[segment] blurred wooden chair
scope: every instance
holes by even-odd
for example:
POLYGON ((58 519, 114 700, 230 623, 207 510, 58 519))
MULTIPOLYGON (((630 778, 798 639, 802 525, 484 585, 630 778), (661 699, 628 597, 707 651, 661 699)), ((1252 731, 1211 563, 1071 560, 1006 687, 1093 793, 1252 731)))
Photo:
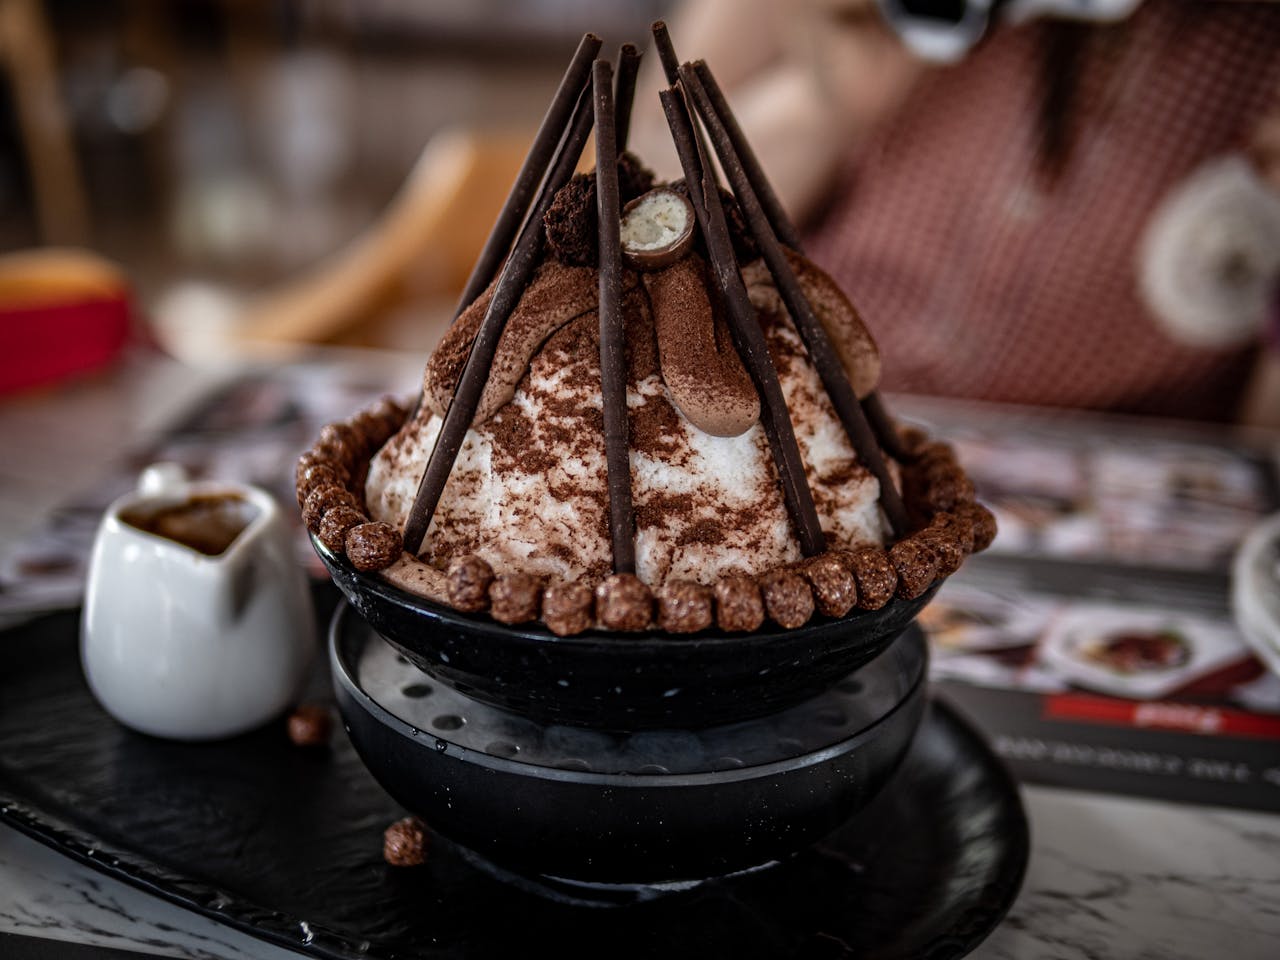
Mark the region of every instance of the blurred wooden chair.
POLYGON ((70 127, 59 90, 55 43, 39 0, 0 0, 0 68, 7 76, 14 101, 33 190, 41 239, 47 244, 79 244, 88 240, 89 212, 70 127))
POLYGON ((236 325, 243 343, 367 342, 381 317, 414 302, 447 299, 461 291, 524 158, 531 136, 484 134, 471 131, 444 131, 432 137, 394 201, 379 220, 351 243, 298 278, 249 302, 236 325))

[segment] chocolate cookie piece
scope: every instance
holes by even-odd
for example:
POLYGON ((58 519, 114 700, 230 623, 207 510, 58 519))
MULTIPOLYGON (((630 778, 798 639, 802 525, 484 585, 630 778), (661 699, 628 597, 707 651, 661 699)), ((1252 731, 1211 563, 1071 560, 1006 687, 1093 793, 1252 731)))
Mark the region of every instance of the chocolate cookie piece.
POLYGON ((729 575, 720 579, 713 587, 716 609, 716 623, 720 629, 729 632, 749 632, 758 629, 764 621, 765 611, 763 600, 759 586, 755 580, 749 577, 729 575))
POLYGON ((554 633, 560 636, 579 634, 593 626, 593 591, 586 585, 575 581, 558 583, 548 586, 542 595, 542 622, 554 633))
POLYGON ((477 612, 485 609, 489 601, 489 588, 494 578, 493 570, 486 560, 476 555, 469 554, 453 558, 447 567, 446 582, 450 605, 461 612, 477 612))
POLYGON ((343 487, 346 475, 344 470, 340 476, 337 468, 325 463, 315 463, 299 468, 296 472, 296 489, 297 501, 300 508, 304 505, 307 497, 316 487, 330 485, 343 487))
POLYGON ((367 522, 368 518, 362 510, 346 505, 338 505, 327 510, 324 514, 317 531, 317 537, 329 550, 336 554, 341 554, 345 548, 346 536, 351 529, 367 522))
POLYGON ((362 523, 348 531, 345 542, 346 555, 356 569, 367 572, 385 569, 395 563, 403 552, 402 537, 399 530, 386 522, 362 523))
MULTIPOLYGON (((595 172, 575 174, 556 194, 544 217, 547 244, 554 256, 566 265, 598 266, 598 226, 595 172)), ((619 201, 624 204, 646 192, 653 187, 654 175, 633 155, 626 151, 618 157, 619 201)))
POLYGON ((781 569, 766 574, 760 578, 761 593, 768 616, 779 625, 787 629, 793 629, 803 625, 812 617, 815 607, 813 593, 804 577, 793 570, 781 569))
POLYGON ((653 596, 648 587, 632 573, 610 575, 596 587, 596 616, 604 629, 622 631, 640 631, 648 628, 652 620, 653 610, 653 596))
POLYGON ((981 504, 975 502, 961 505, 954 511, 957 516, 970 521, 973 527, 973 552, 977 552, 987 549, 995 538, 997 531, 996 519, 989 509, 981 504))
POLYGON ((828 553, 813 558, 802 566, 800 571, 810 585, 813 597, 819 612, 829 617, 842 617, 854 606, 858 597, 857 583, 852 573, 834 554, 828 553))
POLYGON ((429 841, 425 823, 417 817, 407 817, 397 821, 387 828, 384 834, 383 857, 390 866, 403 867, 419 866, 425 862, 429 841))
POLYGON ((711 588, 691 581, 674 580, 666 582, 658 592, 658 625, 661 630, 676 634, 692 633, 709 628, 713 621, 713 592, 711 588))
POLYGON ((851 571, 857 584, 858 594, 857 606, 861 609, 873 610, 880 609, 892 599, 896 590, 898 581, 896 570, 885 551, 879 548, 867 547, 841 554, 841 558, 851 571))
POLYGON ((889 551, 889 558, 895 569, 898 579, 896 596, 903 599, 915 599, 924 593, 938 576, 938 559, 931 547, 912 537, 895 544, 889 551))
POLYGON ((332 718, 328 709, 320 704, 304 704, 295 709, 289 716, 287 722, 287 731, 290 741, 297 746, 306 747, 326 746, 329 742, 332 730, 332 718))
POLYGON ((359 510, 361 505, 358 499, 347 488, 334 484, 325 484, 314 488, 305 499, 302 511, 303 522, 308 530, 318 534, 322 519, 329 510, 338 506, 346 506, 359 510))
POLYGON ((540 579, 532 574, 515 573, 496 576, 489 588, 490 615, 500 622, 510 624, 524 623, 535 620, 538 616, 543 587, 540 579))

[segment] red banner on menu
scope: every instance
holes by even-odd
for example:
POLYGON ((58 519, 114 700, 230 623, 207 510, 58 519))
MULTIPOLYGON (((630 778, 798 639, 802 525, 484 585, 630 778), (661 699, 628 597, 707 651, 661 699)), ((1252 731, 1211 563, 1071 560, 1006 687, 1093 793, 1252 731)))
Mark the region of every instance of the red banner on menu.
POLYGON ((1222 707, 1169 702, 1139 702, 1071 693, 1051 695, 1044 697, 1044 719, 1093 723, 1114 726, 1174 730, 1200 734, 1280 740, 1280 716, 1255 714, 1222 707))

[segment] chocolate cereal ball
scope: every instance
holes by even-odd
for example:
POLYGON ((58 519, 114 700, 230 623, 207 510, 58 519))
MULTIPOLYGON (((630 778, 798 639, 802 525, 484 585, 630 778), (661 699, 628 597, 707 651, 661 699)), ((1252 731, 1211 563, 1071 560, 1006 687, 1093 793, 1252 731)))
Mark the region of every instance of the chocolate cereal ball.
POLYGON ((402 536, 396 528, 385 522, 361 523, 346 533, 345 546, 347 557, 357 569, 365 572, 384 569, 394 564, 400 557, 403 551, 402 536))
POLYGON ((494 577, 492 567, 482 558, 475 555, 464 555, 453 559, 447 568, 446 585, 450 604, 456 609, 463 612, 477 612, 485 609, 489 601, 488 591, 494 577))
POLYGON ((593 591, 586 585, 575 581, 555 583, 545 589, 542 599, 542 621, 552 632, 560 636, 579 634, 593 626, 593 591))
POLYGON ((713 621, 713 592, 711 588, 691 581, 676 580, 666 582, 658 592, 658 627, 668 633, 693 633, 710 627, 713 621))
POLYGON ((390 866, 407 867, 419 866, 425 862, 429 843, 428 835, 425 823, 417 817, 406 817, 390 825, 384 833, 383 857, 390 866))
POLYGON ((368 519, 362 511, 348 505, 340 505, 332 508, 325 513, 317 532, 318 539, 333 553, 342 553, 345 548, 347 534, 353 528, 366 522, 368 519))
POLYGON ((812 617, 815 607, 813 594, 808 584, 800 574, 792 570, 776 570, 760 578, 761 592, 769 618, 786 629, 793 629, 803 625, 812 617))
POLYGON ((765 609, 759 585, 754 579, 743 576, 727 576, 720 579, 713 587, 716 609, 716 622, 720 629, 729 632, 749 632, 758 629, 764 621, 765 609))
POLYGON ((596 614, 604 629, 632 632, 646 629, 652 620, 653 598, 649 589, 635 574, 614 574, 602 581, 596 589, 596 614))

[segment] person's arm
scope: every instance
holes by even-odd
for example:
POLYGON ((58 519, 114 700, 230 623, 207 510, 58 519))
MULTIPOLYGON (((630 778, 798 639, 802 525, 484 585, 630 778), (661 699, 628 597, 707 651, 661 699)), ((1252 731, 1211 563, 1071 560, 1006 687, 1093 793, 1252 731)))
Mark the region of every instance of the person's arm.
MULTIPOLYGON (((855 142, 900 103, 922 68, 883 23, 870 0, 833 3, 828 0, 793 0, 789 3, 719 0, 698 0, 685 4, 669 23, 679 57, 707 60, 787 210, 802 221, 825 196, 840 160, 855 142)), ((637 103, 631 146, 664 177, 679 177, 679 167, 655 98, 643 98, 637 103)), ((664 80, 654 56, 641 80, 646 91, 664 80)))

